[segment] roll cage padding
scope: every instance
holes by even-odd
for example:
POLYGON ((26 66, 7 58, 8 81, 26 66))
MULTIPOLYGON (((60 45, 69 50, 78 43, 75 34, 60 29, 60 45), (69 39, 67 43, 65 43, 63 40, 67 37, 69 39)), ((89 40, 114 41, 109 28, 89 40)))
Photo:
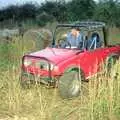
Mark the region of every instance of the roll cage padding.
POLYGON ((89 41, 88 39, 87 49, 94 49, 98 48, 102 46, 102 42, 98 33, 94 32, 96 33, 93 33, 90 39, 89 41))

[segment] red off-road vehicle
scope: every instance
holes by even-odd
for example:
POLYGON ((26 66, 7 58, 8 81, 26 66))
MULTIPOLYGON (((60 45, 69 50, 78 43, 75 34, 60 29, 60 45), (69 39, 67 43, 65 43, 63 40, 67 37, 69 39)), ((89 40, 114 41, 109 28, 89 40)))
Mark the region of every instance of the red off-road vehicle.
POLYGON ((105 23, 101 22, 79 22, 81 23, 71 24, 61 24, 57 25, 53 36, 53 39, 51 47, 48 47, 42 50, 28 54, 23 56, 22 63, 21 83, 24 85, 27 84, 25 83, 29 84, 32 82, 40 82, 46 84, 50 86, 58 86, 59 91, 61 96, 65 98, 74 97, 80 95, 81 81, 88 81, 88 77, 89 78, 94 75, 101 70, 101 66, 107 59, 109 62, 109 66, 110 64, 111 59, 112 60, 116 61, 119 57, 120 53, 120 47, 119 45, 109 46, 107 43, 107 31, 105 25, 105 23), (65 41, 66 43, 66 38, 63 37, 63 34, 67 33, 74 27, 80 28, 81 31, 83 35, 84 39, 83 43, 78 48, 72 47, 69 43, 67 47, 64 46, 65 41))

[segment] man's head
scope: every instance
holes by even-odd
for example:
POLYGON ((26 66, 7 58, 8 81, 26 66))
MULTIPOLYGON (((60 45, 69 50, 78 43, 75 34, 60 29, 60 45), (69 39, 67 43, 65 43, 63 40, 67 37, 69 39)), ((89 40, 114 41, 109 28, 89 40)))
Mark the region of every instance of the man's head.
POLYGON ((72 28, 71 33, 72 35, 76 37, 79 33, 80 31, 80 29, 78 28, 72 28))

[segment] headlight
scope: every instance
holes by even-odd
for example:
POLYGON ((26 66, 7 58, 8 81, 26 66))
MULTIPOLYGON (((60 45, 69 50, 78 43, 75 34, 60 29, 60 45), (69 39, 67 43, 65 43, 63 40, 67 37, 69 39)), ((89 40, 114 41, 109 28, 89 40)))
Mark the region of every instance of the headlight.
POLYGON ((27 58, 29 59, 25 58, 23 63, 25 67, 31 66, 30 65, 42 70, 48 70, 46 71, 52 70, 57 66, 55 65, 54 64, 42 59, 33 59, 27 58))
POLYGON ((38 60, 40 61, 36 61, 35 66, 38 68, 45 70, 49 70, 49 66, 51 71, 54 67, 55 66, 51 63, 47 63, 49 62, 44 60, 38 60))
POLYGON ((24 59, 24 63, 23 63, 26 68, 28 66, 31 65, 32 61, 29 59, 24 59))

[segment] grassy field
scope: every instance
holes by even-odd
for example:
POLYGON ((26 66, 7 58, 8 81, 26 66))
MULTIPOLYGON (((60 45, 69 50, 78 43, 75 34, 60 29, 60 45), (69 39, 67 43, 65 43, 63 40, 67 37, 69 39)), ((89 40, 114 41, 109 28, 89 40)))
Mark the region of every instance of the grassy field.
POLYGON ((119 120, 120 118, 120 73, 119 75, 120 69, 120 64, 118 60, 118 62, 113 68, 111 75, 111 78, 104 74, 107 71, 105 70, 97 76, 93 78, 90 79, 90 82, 86 83, 84 83, 85 91, 80 93, 82 94, 78 97, 73 99, 67 100, 63 100, 59 95, 58 89, 53 89, 51 88, 49 89, 42 85, 36 85, 31 87, 33 88, 29 89, 25 89, 21 88, 19 81, 21 59, 24 54, 30 51, 34 51, 35 49, 34 41, 29 41, 29 42, 24 40, 20 37, 14 37, 12 43, 8 44, 1 44, 0 47, 0 102, 0 120, 119 120), (114 77, 115 73, 119 73, 117 77, 114 77))

